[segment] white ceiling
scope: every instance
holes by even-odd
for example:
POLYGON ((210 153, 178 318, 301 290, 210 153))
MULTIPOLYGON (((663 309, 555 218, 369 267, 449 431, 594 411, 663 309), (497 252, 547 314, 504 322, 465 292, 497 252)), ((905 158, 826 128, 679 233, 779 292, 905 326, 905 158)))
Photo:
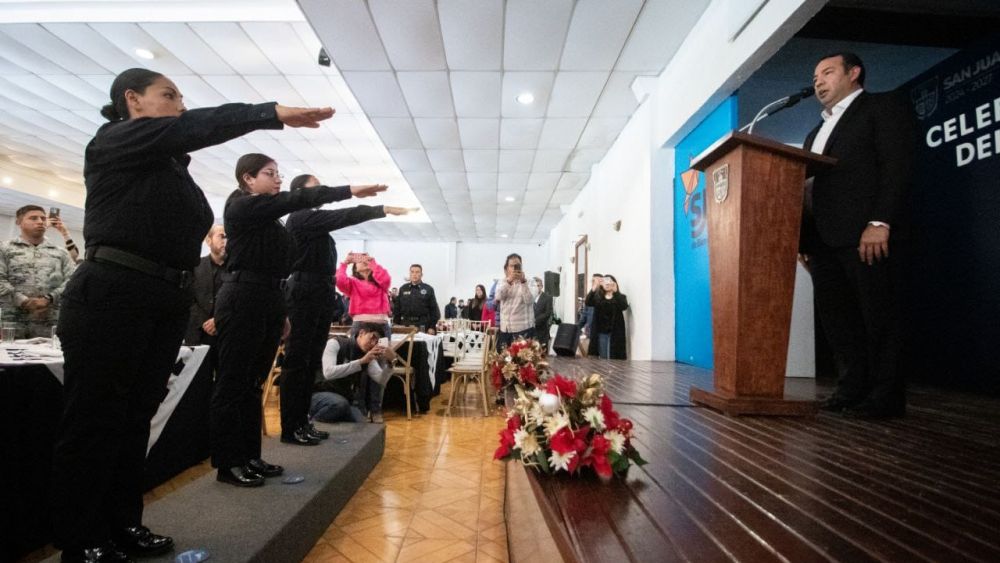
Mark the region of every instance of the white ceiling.
POLYGON ((261 151, 277 159, 286 176, 309 171, 328 184, 383 182, 391 186, 388 202, 426 209, 408 222, 382 220, 360 226, 351 233, 375 239, 542 242, 561 217, 560 206, 572 201, 637 106, 629 85, 638 74, 659 74, 710 0, 300 0, 301 11, 291 0, 44 1, 38 2, 0 2, 0 22, 0 36, 0 174, 14 178, 11 187, 82 207, 83 191, 81 176, 83 147, 103 120, 98 113, 115 73, 139 65, 164 72, 178 83, 189 107, 272 100, 291 105, 333 105, 338 114, 318 130, 262 131, 194 154, 191 171, 218 210, 233 186, 232 169, 239 154, 261 151), (335 69, 315 64, 321 41, 330 53, 335 69), (136 47, 150 48, 158 57, 148 62, 133 54, 136 47), (535 103, 522 106, 514 98, 531 91, 535 103))

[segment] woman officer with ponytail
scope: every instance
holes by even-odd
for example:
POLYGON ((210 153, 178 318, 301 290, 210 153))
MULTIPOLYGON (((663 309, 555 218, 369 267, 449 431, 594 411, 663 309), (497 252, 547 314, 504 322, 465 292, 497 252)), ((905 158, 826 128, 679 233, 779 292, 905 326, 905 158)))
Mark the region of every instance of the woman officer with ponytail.
POLYGON ((118 74, 111 87, 109 104, 100 111, 108 120, 86 147, 84 171, 86 260, 77 268, 64 293, 58 330, 65 358, 64 373, 65 408, 54 453, 52 490, 55 545, 63 549, 62 561, 115 562, 130 561, 129 555, 147 555, 171 550, 174 541, 142 526, 143 470, 152 417, 166 393, 166 385, 184 333, 191 301, 191 269, 198 263, 201 242, 213 222, 213 214, 200 188, 188 172, 189 152, 222 143, 258 129, 280 129, 284 126, 315 127, 334 113, 330 108, 292 108, 270 103, 252 105, 234 104, 186 111, 179 88, 164 75, 138 67, 118 74))

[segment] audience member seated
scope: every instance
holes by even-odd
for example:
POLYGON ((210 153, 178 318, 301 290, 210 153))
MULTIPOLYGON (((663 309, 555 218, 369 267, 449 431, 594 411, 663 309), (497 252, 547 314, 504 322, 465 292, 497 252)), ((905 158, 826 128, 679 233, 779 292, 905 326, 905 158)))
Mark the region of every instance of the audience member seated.
POLYGON ((359 407, 364 400, 361 382, 363 374, 383 388, 392 373, 392 362, 395 355, 390 347, 379 344, 379 340, 386 337, 384 325, 375 323, 361 323, 354 338, 335 336, 328 340, 322 359, 322 372, 317 374, 309 414, 311 420, 322 422, 363 422, 367 420, 359 407))

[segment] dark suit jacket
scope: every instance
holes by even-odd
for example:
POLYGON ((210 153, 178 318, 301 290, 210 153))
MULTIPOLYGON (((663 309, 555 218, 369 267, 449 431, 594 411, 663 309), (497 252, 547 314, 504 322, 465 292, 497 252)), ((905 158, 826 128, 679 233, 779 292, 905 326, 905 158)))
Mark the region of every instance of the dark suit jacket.
POLYGON ((553 314, 553 301, 551 295, 543 291, 537 300, 534 305, 535 324, 536 328, 544 328, 546 336, 547 335, 553 314))
MULTIPOLYGON (((814 173, 811 197, 807 196, 800 247, 803 252, 813 252, 822 244, 831 247, 856 247, 869 221, 883 221, 891 226, 890 240, 906 238, 909 225, 907 195, 911 182, 916 139, 916 125, 911 106, 895 93, 871 94, 863 91, 848 107, 829 136, 822 154, 839 159, 837 165, 814 173)), ((821 123, 805 138, 804 149, 810 150, 821 123)))
POLYGON ((194 298, 190 310, 190 315, 187 329, 184 340, 187 345, 198 345, 203 343, 203 339, 210 338, 200 329, 203 323, 214 316, 214 303, 217 290, 216 281, 210 256, 203 256, 194 270, 192 287, 194 298))

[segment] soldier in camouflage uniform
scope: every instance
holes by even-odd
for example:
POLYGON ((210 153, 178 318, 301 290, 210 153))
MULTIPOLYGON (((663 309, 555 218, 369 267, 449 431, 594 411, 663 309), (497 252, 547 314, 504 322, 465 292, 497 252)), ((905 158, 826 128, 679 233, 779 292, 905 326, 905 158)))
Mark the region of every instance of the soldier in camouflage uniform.
POLYGON ((0 244, 0 304, 3 322, 15 322, 19 325, 18 337, 50 336, 52 328, 57 323, 59 300, 67 281, 75 268, 75 264, 64 247, 50 243, 44 236, 47 222, 43 208, 35 205, 29 205, 16 210, 16 224, 20 227, 21 237, 0 244))

